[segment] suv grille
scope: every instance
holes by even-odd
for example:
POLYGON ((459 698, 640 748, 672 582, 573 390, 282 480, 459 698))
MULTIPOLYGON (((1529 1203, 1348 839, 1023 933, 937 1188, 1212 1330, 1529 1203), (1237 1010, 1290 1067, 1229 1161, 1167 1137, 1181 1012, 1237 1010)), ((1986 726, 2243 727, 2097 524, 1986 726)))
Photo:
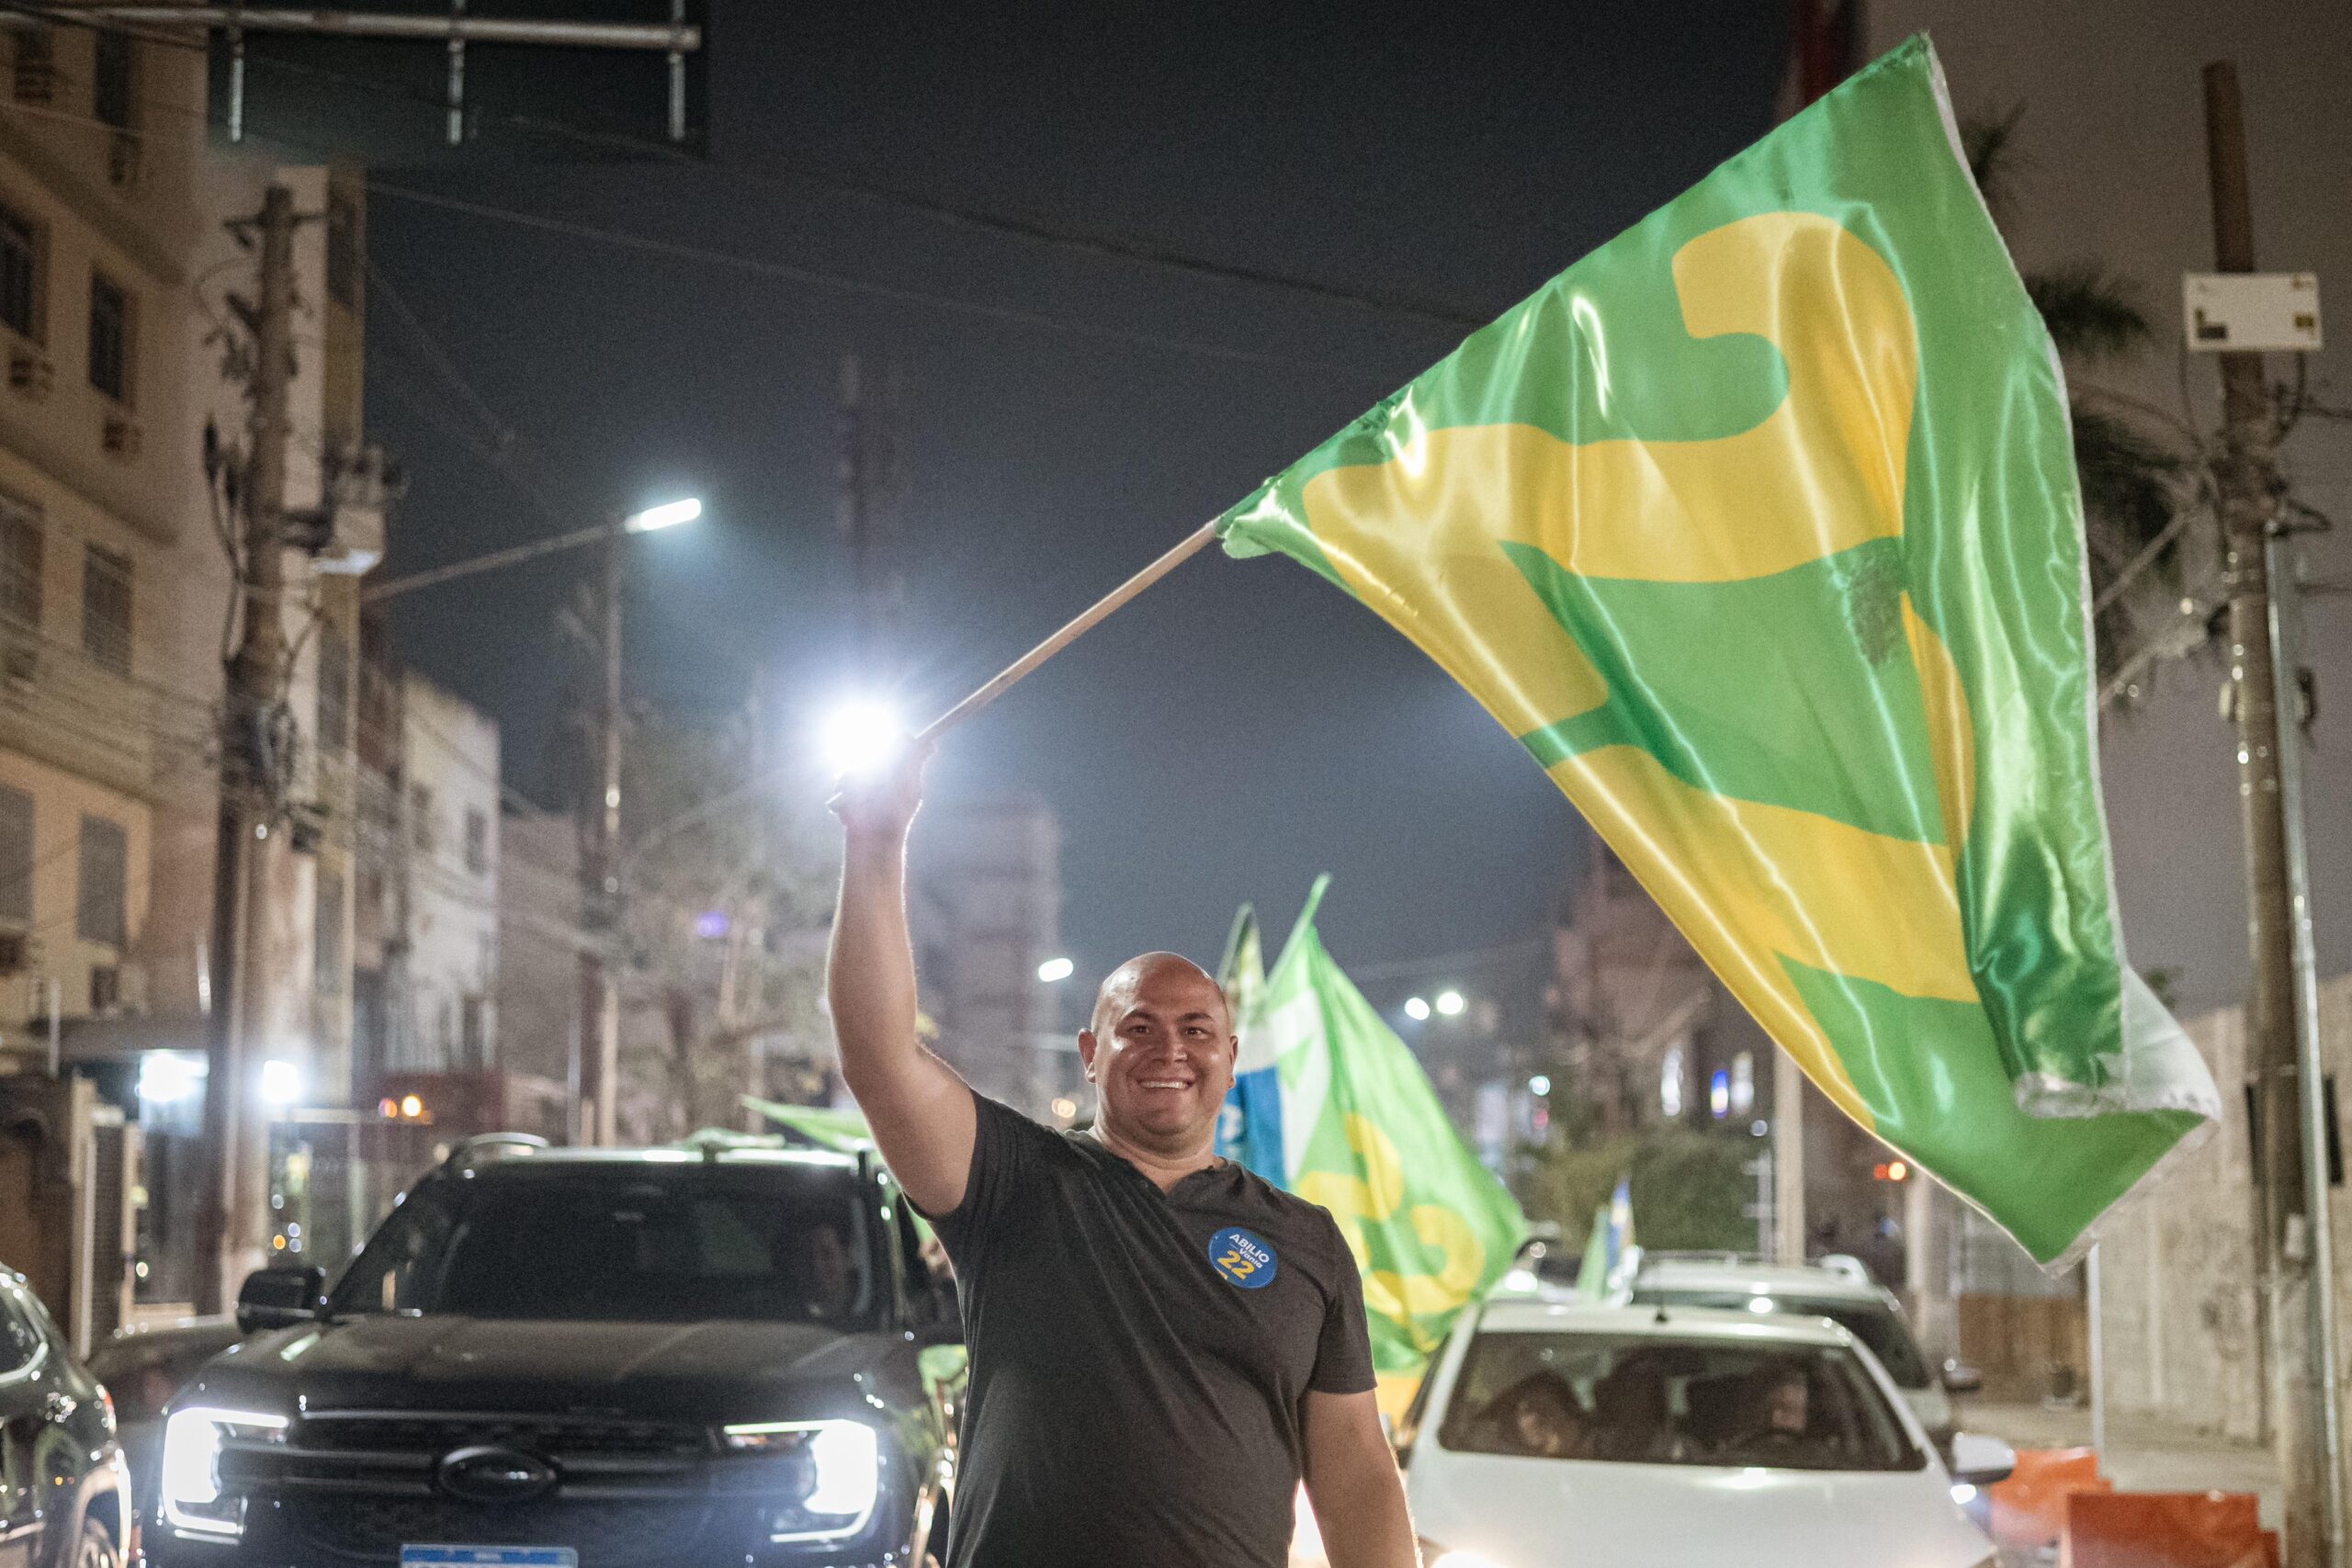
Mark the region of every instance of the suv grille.
POLYGON ((396 1562, 403 1543, 564 1544, 577 1548, 582 1568, 628 1568, 682 1560, 710 1523, 714 1506, 711 1438, 699 1427, 616 1419, 499 1413, 312 1412, 293 1424, 282 1444, 239 1446, 243 1477, 277 1494, 286 1524, 311 1549, 341 1563, 396 1562), (558 1473, 554 1491, 510 1503, 481 1503, 447 1495, 435 1483, 439 1461, 449 1452, 483 1444, 511 1449, 547 1461, 558 1473))

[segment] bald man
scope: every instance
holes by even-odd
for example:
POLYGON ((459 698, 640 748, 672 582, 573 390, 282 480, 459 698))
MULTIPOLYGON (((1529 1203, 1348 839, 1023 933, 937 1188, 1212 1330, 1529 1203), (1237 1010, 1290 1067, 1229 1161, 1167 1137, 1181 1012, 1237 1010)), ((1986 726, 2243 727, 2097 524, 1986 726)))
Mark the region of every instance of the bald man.
POLYGON ((844 828, 844 870, 827 977, 843 1076, 905 1193, 934 1224, 956 1271, 971 1360, 946 1564, 958 1568, 1284 1568, 1295 1492, 1303 1478, 1333 1568, 1410 1568, 1419 1559, 1398 1475, 1381 1430, 1357 1267, 1330 1216, 1214 1154, 1214 1127, 1233 1077, 1237 1041, 1225 996, 1208 974, 1174 953, 1146 953, 1105 979, 1078 1047, 1099 1103, 1090 1130, 1059 1134, 977 1093, 917 1040, 917 992, 904 896, 906 836, 920 802, 922 756, 910 754, 895 771, 845 784, 832 805, 844 828))

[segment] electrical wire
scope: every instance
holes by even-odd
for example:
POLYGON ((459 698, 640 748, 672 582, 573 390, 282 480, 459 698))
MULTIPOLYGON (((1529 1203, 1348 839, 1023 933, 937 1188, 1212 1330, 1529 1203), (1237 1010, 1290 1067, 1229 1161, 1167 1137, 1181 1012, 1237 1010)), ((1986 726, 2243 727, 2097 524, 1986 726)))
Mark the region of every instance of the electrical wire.
POLYGON ((370 194, 571 239, 582 239, 667 260, 692 262, 776 281, 792 282, 1021 325, 1243 363, 1354 377, 1361 372, 1311 356, 1238 348, 1201 340, 1081 321, 1019 307, 995 305, 786 263, 511 209, 371 180, 370 194))

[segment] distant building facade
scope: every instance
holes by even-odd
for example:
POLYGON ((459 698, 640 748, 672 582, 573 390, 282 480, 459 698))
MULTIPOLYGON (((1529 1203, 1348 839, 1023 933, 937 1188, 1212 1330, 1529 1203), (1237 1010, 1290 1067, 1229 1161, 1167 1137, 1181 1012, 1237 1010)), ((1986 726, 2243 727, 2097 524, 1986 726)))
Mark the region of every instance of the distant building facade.
POLYGON ((1061 886, 1058 822, 1043 802, 1019 799, 970 805, 941 804, 918 819, 910 903, 925 1014, 938 1027, 937 1048, 979 1091, 1042 1118, 1051 1118, 1056 1099, 1076 1099, 1082 1078, 1073 1037, 1060 1029, 1057 996, 1038 975, 1039 964, 1060 954, 1061 886))

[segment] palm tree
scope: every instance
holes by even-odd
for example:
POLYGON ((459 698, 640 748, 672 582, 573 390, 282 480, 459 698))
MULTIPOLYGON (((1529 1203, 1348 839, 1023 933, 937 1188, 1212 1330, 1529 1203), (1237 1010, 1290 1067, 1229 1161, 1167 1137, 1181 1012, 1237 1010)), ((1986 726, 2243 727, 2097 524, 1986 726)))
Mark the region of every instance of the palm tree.
MULTIPOLYGON (((2184 639, 2177 603, 2181 578, 2181 538, 2198 503, 2199 465, 2190 434, 2162 414, 2070 373, 2071 424, 2085 513, 2099 677, 2104 683, 2166 634, 2182 653, 2204 640, 2200 634, 2184 639)), ((2023 272, 2025 285, 2069 371, 2091 370, 2127 361, 2154 347, 2157 336, 2133 284, 2092 262, 2023 272)), ((2010 211, 2022 165, 2016 135, 2023 110, 2012 109, 2005 115, 1965 122, 1962 138, 1971 169, 1997 225, 2010 211)))

